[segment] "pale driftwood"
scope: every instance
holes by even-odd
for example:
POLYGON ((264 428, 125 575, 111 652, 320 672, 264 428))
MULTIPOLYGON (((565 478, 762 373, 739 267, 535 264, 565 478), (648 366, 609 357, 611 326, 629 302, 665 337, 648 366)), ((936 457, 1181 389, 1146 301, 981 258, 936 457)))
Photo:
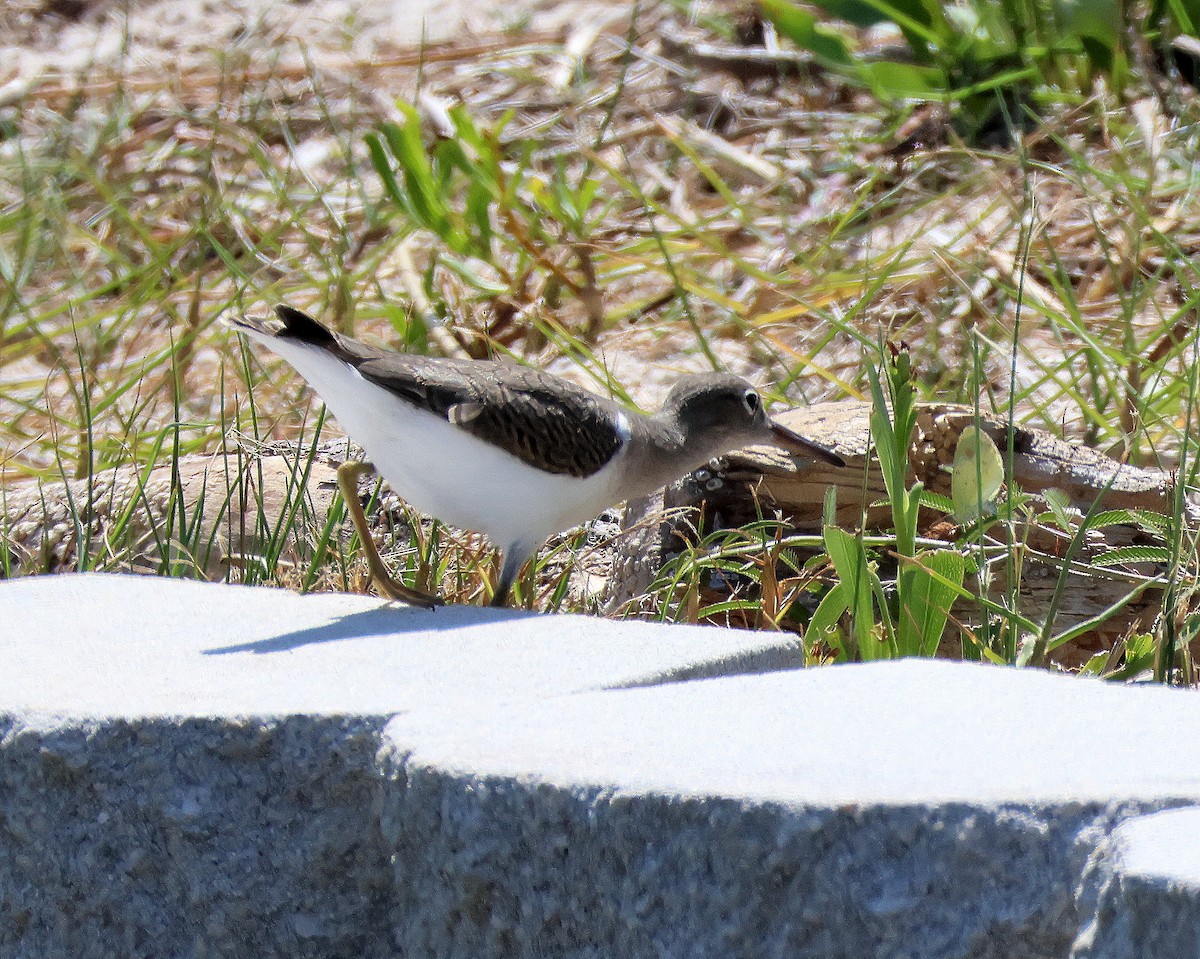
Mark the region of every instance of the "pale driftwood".
MULTIPOLYGON (((1016 425, 1013 430, 1013 479, 1024 492, 1041 493, 1053 487, 1064 491, 1074 506, 1086 510, 1102 495, 1104 509, 1147 509, 1169 514, 1173 492, 1170 475, 1164 471, 1139 468, 1120 463, 1092 449, 1065 442, 1044 431, 1016 425)), ((768 484, 780 502, 808 506, 808 489, 814 486, 837 485, 847 498, 844 506, 857 517, 861 508, 861 471, 869 456, 871 404, 863 402, 838 402, 797 409, 777 416, 788 427, 837 449, 851 467, 858 467, 858 481, 847 482, 844 470, 818 466, 796 475, 786 463, 780 469, 767 460, 769 472, 778 473, 768 484)), ((961 431, 975 422, 975 412, 966 406, 926 403, 919 406, 917 432, 910 451, 911 480, 921 480, 930 491, 950 495, 950 475, 945 468, 952 463, 961 431)), ((1005 453, 1009 440, 1007 423, 999 417, 980 415, 979 424, 1005 453)), ((872 468, 869 496, 872 502, 883 493, 882 477, 872 468)))
MULTIPOLYGON (((793 410, 777 417, 790 428, 836 449, 847 461, 846 469, 810 463, 799 469, 785 455, 769 450, 742 451, 674 487, 656 501, 634 504, 642 518, 655 507, 693 509, 703 506, 721 527, 737 526, 754 519, 763 507, 777 510, 801 532, 818 533, 827 490, 837 488, 838 524, 846 529, 888 527, 891 519, 882 476, 870 451, 869 403, 837 402, 793 410)), ((1088 621, 1142 587, 1125 607, 1051 656, 1051 660, 1074 667, 1096 651, 1113 649, 1125 633, 1150 627, 1160 608, 1161 590, 1145 583, 1165 570, 1146 563, 1106 570, 1089 566, 1091 560, 1119 546, 1159 544, 1139 527, 1125 524, 1087 532, 1076 554, 1064 588, 1059 585, 1063 556, 1072 537, 1036 522, 1020 530, 1028 544, 1021 555, 1020 612, 1040 623, 1056 601, 1055 633, 1088 621)), ((1052 488, 1062 490, 1081 518, 1097 501, 1104 510, 1141 509, 1171 515, 1174 478, 1167 472, 1123 465, 1093 450, 1066 443, 1043 431, 1017 426, 1014 431, 1013 475, 1017 486, 1026 493, 1040 494, 1052 488)), ((933 492, 950 495, 950 475, 944 468, 952 462, 960 433, 976 419, 970 407, 926 403, 920 407, 917 434, 910 450, 910 482, 920 480, 933 492)), ((645 563, 646 542, 641 542, 641 562, 629 557, 617 564, 625 583, 614 586, 613 607, 633 601, 634 590, 645 590, 657 562, 645 563)), ((979 423, 1003 452, 1010 441, 1006 424, 1000 418, 983 416, 979 423)), ((931 511, 922 526, 924 534, 952 539, 950 525, 931 511)), ((664 552, 670 552, 675 526, 667 523, 654 540, 664 552)), ((1000 600, 1006 591, 1002 564, 998 564, 991 598, 1000 600)), ((1198 515, 1194 498, 1185 498, 1185 522, 1195 524, 1198 515)), ((971 610, 959 609, 964 621, 971 622, 971 610)))

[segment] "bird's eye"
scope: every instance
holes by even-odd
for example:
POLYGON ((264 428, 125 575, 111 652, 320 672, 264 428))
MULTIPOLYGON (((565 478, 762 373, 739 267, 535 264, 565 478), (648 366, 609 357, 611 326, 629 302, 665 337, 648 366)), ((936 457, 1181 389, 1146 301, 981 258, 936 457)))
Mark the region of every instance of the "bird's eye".
POLYGON ((743 400, 744 404, 750 414, 753 415, 757 413, 761 407, 761 401, 759 396, 754 390, 748 390, 744 393, 743 400))

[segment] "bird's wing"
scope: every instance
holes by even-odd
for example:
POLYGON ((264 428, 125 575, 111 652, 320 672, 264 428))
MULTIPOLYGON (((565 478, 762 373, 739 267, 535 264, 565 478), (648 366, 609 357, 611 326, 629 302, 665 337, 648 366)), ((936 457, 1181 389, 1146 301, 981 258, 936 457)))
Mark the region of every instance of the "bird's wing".
MULTIPOLYGON (((556 474, 585 477, 601 469, 621 448, 628 438, 614 414, 620 409, 603 398, 542 372, 510 364, 411 356, 372 350, 354 342, 356 349, 344 350, 342 355, 369 381, 383 387, 414 406, 437 415, 478 438, 503 449, 530 466, 556 474)), ((339 336, 340 346, 351 345, 339 336)))

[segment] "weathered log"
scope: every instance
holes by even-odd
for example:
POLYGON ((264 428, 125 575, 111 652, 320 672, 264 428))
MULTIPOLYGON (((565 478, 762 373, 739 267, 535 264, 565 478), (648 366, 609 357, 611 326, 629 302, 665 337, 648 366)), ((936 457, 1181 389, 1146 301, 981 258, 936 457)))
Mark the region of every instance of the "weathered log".
MULTIPOLYGON (((1079 522, 1091 508, 1145 510, 1168 516, 1173 512, 1173 475, 1119 463, 1093 450, 1067 443, 1046 432, 1017 425, 1013 430, 1012 476, 1018 489, 1030 495, 1031 521, 1015 528, 1020 574, 1017 608, 1024 616, 1041 624, 1053 609, 1055 634, 1087 622, 1127 599, 1127 603, 1050 657, 1065 666, 1077 666, 1096 651, 1113 649, 1128 633, 1149 628, 1161 607, 1161 589, 1151 584, 1167 572, 1162 565, 1148 563, 1102 568, 1091 565, 1096 558, 1118 547, 1163 544, 1141 525, 1125 524, 1087 530, 1064 573, 1063 561, 1073 534, 1035 520, 1047 507, 1037 497, 1052 489, 1061 490, 1079 522)), ((836 449, 848 463, 844 469, 818 463, 798 466, 776 450, 748 450, 726 457, 655 498, 631 505, 631 515, 641 516, 640 557, 625 557, 610 597, 611 609, 632 603, 635 593, 646 590, 655 570, 677 545, 680 527, 693 527, 700 509, 708 515, 711 528, 737 527, 755 519, 764 508, 777 510, 798 533, 819 533, 825 496, 831 487, 837 490, 837 524, 846 529, 887 530, 891 521, 882 474, 870 449, 869 402, 837 402, 793 410, 777 416, 789 428, 836 449), (685 521, 647 527, 655 508, 693 511, 685 521), (661 555, 646 562, 656 547, 661 555)), ((910 482, 920 481, 932 492, 950 495, 950 465, 962 431, 976 421, 972 408, 946 404, 920 405, 917 432, 909 451, 910 482)), ((953 524, 930 510, 922 519, 922 534, 952 541, 953 524)), ((1008 424, 998 417, 980 416, 979 425, 1004 452, 1009 444, 1008 424)), ((989 584, 989 599, 1003 601, 1008 588, 1002 565, 989 584)), ((1184 522, 1195 527, 1199 512, 1194 495, 1186 496, 1184 522)), ((955 614, 970 625, 973 611, 961 604, 955 614)))
POLYGON ((322 458, 306 459, 290 447, 287 455, 277 452, 182 456, 177 463, 148 469, 134 464, 98 472, 91 480, 23 481, 0 490, 0 547, 8 551, 10 568, 22 572, 51 572, 77 569, 81 540, 87 540, 88 568, 151 573, 158 572, 223 580, 231 563, 239 564, 267 551, 287 558, 306 551, 312 529, 321 529, 331 508, 336 487, 336 464, 322 458), (284 550, 277 541, 282 532, 292 540, 284 550))

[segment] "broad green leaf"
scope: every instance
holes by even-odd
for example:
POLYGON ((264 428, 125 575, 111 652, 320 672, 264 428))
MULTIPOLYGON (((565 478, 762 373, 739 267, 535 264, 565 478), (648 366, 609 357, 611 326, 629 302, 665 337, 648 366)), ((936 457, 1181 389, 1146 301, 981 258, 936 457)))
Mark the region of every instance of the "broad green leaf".
POLYGON ((398 163, 404 178, 404 201, 408 211, 416 217, 421 225, 441 236, 447 229, 447 210, 444 197, 435 178, 433 168, 421 137, 418 113, 409 105, 399 101, 396 108, 405 116, 404 123, 381 123, 380 130, 392 155, 398 163))
POLYGON ((823 533, 824 545, 838 575, 847 607, 852 614, 854 638, 863 659, 876 659, 886 654, 887 646, 875 634, 875 621, 873 600, 878 584, 869 564, 864 544, 861 539, 836 526, 825 526, 823 533))
POLYGON ((1128 638, 1125 644, 1123 665, 1105 678, 1116 681, 1125 681, 1133 678, 1141 673, 1153 670, 1156 656, 1156 644, 1154 636, 1148 633, 1140 633, 1128 638))
POLYGON ((1080 675, 1093 676, 1100 676, 1109 659, 1110 653, 1108 650, 1101 650, 1091 655, 1079 670, 1080 675))
POLYGON ((781 34, 826 63, 842 66, 852 75, 856 72, 856 65, 848 43, 844 37, 836 31, 820 23, 815 16, 785 0, 762 0, 763 14, 781 34))
POLYGON ((1055 0, 1054 6, 1061 38, 1075 40, 1089 38, 1107 49, 1111 53, 1121 47, 1124 19, 1120 0, 1055 0))
POLYGON ((873 93, 884 100, 913 99, 939 100, 944 99, 948 81, 944 71, 935 67, 887 61, 861 62, 859 72, 873 93))
POLYGON ((1085 35, 1078 38, 1084 52, 1093 71, 1113 75, 1118 72, 1117 66, 1122 60, 1119 49, 1094 37, 1085 35))
POLYGON ((832 587, 822 599, 810 620, 806 633, 806 637, 811 634, 821 635, 836 628, 841 617, 848 611, 847 592, 840 581, 832 587))
POLYGON ((901 610, 898 631, 900 652, 928 656, 936 655, 951 610, 964 580, 966 565, 964 556, 956 550, 946 549, 920 552, 906 567, 902 574, 901 610))
POLYGON ((812 617, 803 637, 807 653, 811 653, 814 644, 819 641, 827 644, 833 650, 838 661, 844 661, 848 659, 839 625, 840 618, 847 612, 846 592, 841 583, 837 583, 823 597, 812 617))

